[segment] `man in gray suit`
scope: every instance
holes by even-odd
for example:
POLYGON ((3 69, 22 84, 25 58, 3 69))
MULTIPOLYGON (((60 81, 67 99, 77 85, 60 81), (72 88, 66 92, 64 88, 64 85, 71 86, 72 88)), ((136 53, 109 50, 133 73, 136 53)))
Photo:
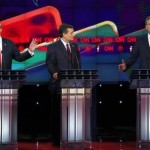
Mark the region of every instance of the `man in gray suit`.
POLYGON ((60 144, 60 98, 61 100, 60 93, 60 81, 61 79, 59 78, 61 68, 62 69, 67 69, 65 70, 74 69, 80 69, 80 56, 77 44, 73 42, 74 34, 74 30, 72 25, 66 24, 62 24, 59 28, 59 33, 60 39, 57 41, 49 45, 48 48, 46 56, 46 62, 48 69, 49 72, 51 76, 50 84, 51 104, 51 110, 52 126, 51 130, 52 136, 52 141, 55 146, 59 146, 60 144))
POLYGON ((133 48, 131 54, 131 56, 125 61, 122 60, 122 63, 118 66, 120 71, 125 71, 131 67, 137 60, 139 57, 139 68, 142 69, 150 69, 150 16, 148 16, 145 20, 145 27, 148 32, 148 34, 147 34, 139 39, 138 39, 133 48))

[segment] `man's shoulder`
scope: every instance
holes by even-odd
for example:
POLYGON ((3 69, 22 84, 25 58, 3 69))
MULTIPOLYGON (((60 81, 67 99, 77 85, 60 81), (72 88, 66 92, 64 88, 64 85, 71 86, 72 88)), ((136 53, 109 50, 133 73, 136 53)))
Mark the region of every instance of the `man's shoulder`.
POLYGON ((147 39, 148 37, 147 33, 146 35, 139 36, 137 39, 140 40, 147 39))
POLYGON ((49 51, 54 52, 61 47, 61 45, 60 41, 56 41, 48 45, 48 51, 51 52, 49 51))
POLYGON ((3 37, 2 36, 2 40, 5 42, 10 43, 15 43, 13 41, 7 38, 3 37))
POLYGON ((144 41, 144 43, 148 41, 148 36, 146 35, 141 35, 143 36, 139 36, 137 39, 136 43, 139 44, 137 43, 141 44, 140 43, 142 44, 144 41))

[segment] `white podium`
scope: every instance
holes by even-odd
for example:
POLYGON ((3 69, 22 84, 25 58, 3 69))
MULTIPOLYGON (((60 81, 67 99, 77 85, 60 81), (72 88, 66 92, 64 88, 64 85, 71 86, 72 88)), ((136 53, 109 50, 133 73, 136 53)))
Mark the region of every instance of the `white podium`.
POLYGON ((17 142, 17 107, 18 93, 18 89, 22 83, 25 76, 25 72, 23 71, 16 71, 18 70, 11 71, 1 70, 0 73, 0 144, 12 144, 17 142))
POLYGON ((133 70, 131 74, 131 78, 130 87, 132 89, 137 89, 137 141, 139 145, 139 147, 146 146, 148 146, 150 149, 150 70, 140 69, 138 70, 133 70))
POLYGON ((61 144, 66 143, 79 143, 90 142, 91 140, 91 119, 92 99, 92 90, 93 86, 98 82, 97 76, 98 78, 97 70, 62 70, 61 73, 61 144))

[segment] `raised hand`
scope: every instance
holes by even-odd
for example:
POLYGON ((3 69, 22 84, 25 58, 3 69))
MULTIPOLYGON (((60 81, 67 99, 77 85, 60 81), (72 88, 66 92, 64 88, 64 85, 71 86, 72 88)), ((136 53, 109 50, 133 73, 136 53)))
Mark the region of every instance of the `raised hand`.
POLYGON ((37 43, 36 39, 33 39, 29 46, 29 51, 34 52, 34 51, 37 47, 37 43))
POLYGON ((126 65, 123 59, 122 62, 122 63, 118 65, 119 70, 121 71, 125 71, 126 69, 126 65))

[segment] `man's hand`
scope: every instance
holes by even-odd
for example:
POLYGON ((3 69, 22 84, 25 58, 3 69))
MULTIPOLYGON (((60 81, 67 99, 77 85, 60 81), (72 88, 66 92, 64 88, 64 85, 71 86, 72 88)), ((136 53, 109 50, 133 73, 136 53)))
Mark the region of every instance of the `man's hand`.
POLYGON ((58 79, 58 73, 57 72, 53 74, 53 79, 56 80, 58 79))
POLYGON ((122 63, 118 65, 119 70, 123 72, 124 71, 126 70, 126 65, 123 59, 122 62, 122 63))
POLYGON ((37 43, 36 39, 33 39, 29 46, 29 50, 30 52, 34 52, 34 51, 37 47, 37 43))

